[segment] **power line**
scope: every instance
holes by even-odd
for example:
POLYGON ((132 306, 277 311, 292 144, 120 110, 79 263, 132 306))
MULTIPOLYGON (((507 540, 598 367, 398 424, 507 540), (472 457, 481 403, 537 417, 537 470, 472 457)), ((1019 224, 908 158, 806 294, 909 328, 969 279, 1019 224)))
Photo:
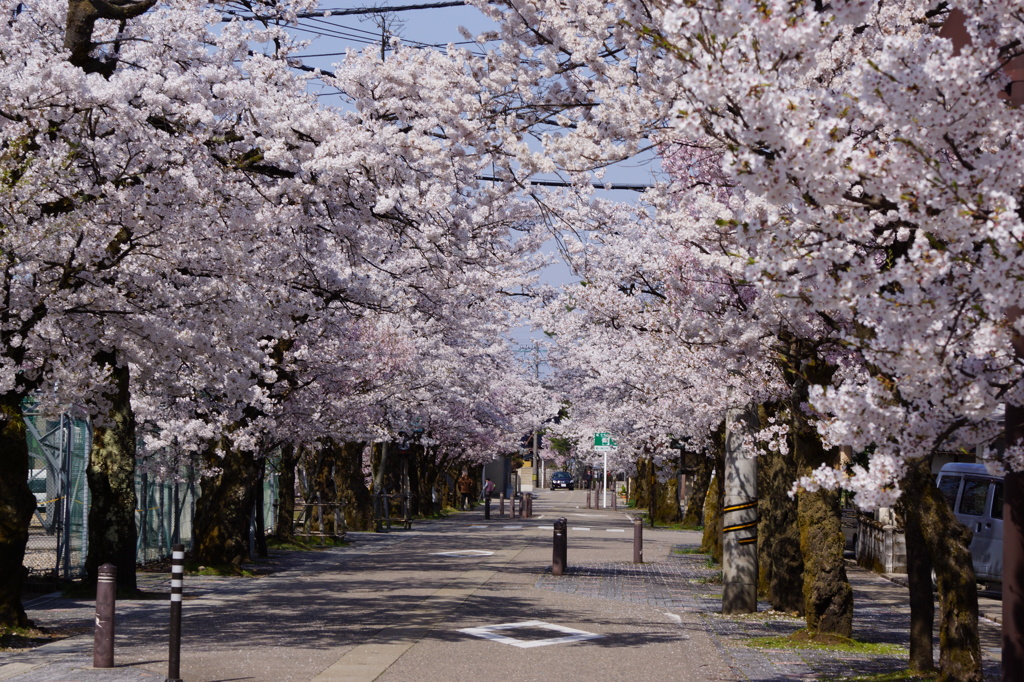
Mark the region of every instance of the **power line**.
MULTIPOLYGON (((332 16, 344 16, 382 14, 392 12, 410 11, 464 6, 468 4, 462 0, 453 0, 455 1, 409 5, 387 6, 369 8, 331 9, 319 10, 315 12, 304 12, 296 15, 298 19, 313 18, 328 18, 332 16)), ((244 15, 229 12, 227 16, 222 18, 223 23, 239 18, 250 20, 279 20, 280 16, 254 14, 244 15)))

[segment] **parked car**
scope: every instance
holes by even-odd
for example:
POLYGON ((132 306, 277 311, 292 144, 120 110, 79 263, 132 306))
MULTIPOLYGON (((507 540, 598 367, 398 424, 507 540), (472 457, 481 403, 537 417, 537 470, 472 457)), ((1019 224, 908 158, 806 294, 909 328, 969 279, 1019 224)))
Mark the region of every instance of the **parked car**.
POLYGON ((572 476, 569 472, 563 471, 558 471, 553 473, 551 480, 551 490, 553 491, 560 488, 564 488, 570 490, 574 490, 575 484, 572 476))
POLYGON ((974 533, 970 546, 976 576, 979 582, 1002 582, 1003 528, 1003 478, 990 473, 984 464, 974 463, 948 463, 941 468, 937 481, 937 486, 949 503, 956 517, 974 533))

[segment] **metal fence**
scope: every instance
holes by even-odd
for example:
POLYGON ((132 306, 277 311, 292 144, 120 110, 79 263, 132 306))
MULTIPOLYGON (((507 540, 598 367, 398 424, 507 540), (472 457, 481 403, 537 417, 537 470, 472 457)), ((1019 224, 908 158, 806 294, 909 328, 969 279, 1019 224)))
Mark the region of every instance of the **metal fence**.
MULTIPOLYGON (((34 405, 26 404, 24 411, 30 457, 29 485, 36 497, 37 507, 30 525, 30 535, 23 564, 30 573, 53 575, 62 579, 74 579, 84 575, 88 543, 88 515, 90 496, 85 472, 92 443, 92 428, 86 416, 69 411, 57 417, 38 411, 34 405)), ((136 472, 136 489, 137 561, 143 563, 170 557, 172 544, 192 545, 196 502, 199 492, 199 477, 194 470, 186 469, 161 479, 140 469, 136 472)), ((277 477, 269 472, 263 483, 263 528, 271 530, 276 519, 277 477)), ((255 517, 249 534, 255 533, 255 517)))

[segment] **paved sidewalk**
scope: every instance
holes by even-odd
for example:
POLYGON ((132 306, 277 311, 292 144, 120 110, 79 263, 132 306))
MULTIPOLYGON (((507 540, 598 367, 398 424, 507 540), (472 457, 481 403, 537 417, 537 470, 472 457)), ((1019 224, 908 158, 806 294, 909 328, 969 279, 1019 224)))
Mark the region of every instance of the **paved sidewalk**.
MULTIPOLYGON (((632 564, 632 526, 626 513, 586 509, 583 491, 540 492, 534 506, 535 519, 484 519, 480 509, 438 521, 416 522, 414 530, 382 534, 352 533, 350 546, 314 552, 277 553, 269 563, 272 575, 254 579, 187 576, 181 677, 189 682, 225 680, 368 681, 472 680, 493 677, 509 680, 586 679, 617 680, 839 680, 907 668, 905 647, 865 655, 815 649, 775 649, 746 646, 750 638, 788 634, 802 627, 803 621, 760 608, 759 613, 740 617, 722 617, 720 573, 700 555, 672 552, 699 543, 698 533, 644 529, 644 565, 632 564), (552 521, 560 515, 569 519, 569 569, 563 577, 550 575, 552 521)), ((118 603, 116 669, 91 669, 91 633, 24 652, 0 652, 0 680, 23 682, 154 681, 166 678, 166 601, 134 601, 118 603)), ((909 628, 906 588, 855 567, 849 569, 855 592, 855 636, 862 641, 905 646, 909 628)), ((38 626, 89 629, 94 611, 92 603, 51 596, 26 604, 38 626)), ((998 679, 998 624, 982 620, 987 678, 998 679)), ((139 574, 145 590, 167 591, 167 575, 139 574)))

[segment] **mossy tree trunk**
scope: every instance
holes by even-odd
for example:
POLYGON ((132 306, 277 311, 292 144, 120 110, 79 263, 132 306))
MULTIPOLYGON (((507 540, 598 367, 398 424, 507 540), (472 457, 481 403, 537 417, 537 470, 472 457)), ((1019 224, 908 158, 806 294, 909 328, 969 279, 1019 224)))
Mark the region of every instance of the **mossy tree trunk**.
MULTIPOLYGON (((820 490, 812 493, 802 488, 797 491, 797 513, 801 553, 804 565, 803 590, 805 623, 811 633, 832 634, 847 637, 852 635, 853 593, 846 574, 844 557, 845 539, 842 529, 840 495, 838 491, 820 490)), ((828 386, 836 368, 819 358, 817 349, 802 340, 780 336, 786 347, 780 346, 777 360, 791 388, 787 406, 789 432, 788 439, 798 477, 808 476, 821 466, 836 467, 839 461, 838 449, 825 450, 813 423, 808 420, 805 410, 811 385, 828 386)))
POLYGON ((909 516, 915 516, 935 574, 939 604, 939 680, 963 682, 979 682, 983 679, 978 624, 978 604, 976 578, 969 548, 972 532, 957 520, 945 499, 935 486, 927 459, 910 462, 907 485, 913 487, 914 492, 906 491, 907 499, 906 509, 909 516))
POLYGON ((363 468, 363 454, 366 443, 358 442, 347 442, 340 445, 335 470, 335 480, 338 493, 338 500, 342 506, 346 526, 355 531, 373 531, 373 504, 371 494, 366 484, 363 468))
POLYGON ((101 564, 112 563, 117 569, 116 577, 118 588, 134 592, 137 588, 136 575, 136 548, 138 532, 136 522, 137 499, 135 488, 136 451, 136 422, 130 399, 130 370, 127 364, 118 365, 115 351, 105 351, 95 355, 96 362, 109 368, 110 374, 104 396, 111 406, 105 416, 94 421, 92 446, 86 471, 90 494, 88 551, 85 566, 89 582, 95 585, 101 564))
POLYGON ((637 463, 635 500, 637 509, 647 509, 652 524, 667 524, 676 523, 681 520, 681 512, 678 500, 678 479, 675 462, 660 469, 652 462, 651 457, 642 457, 637 463))
POLYGON ((28 486, 29 456, 26 438, 26 429, 21 410, 22 395, 18 390, 0 394, 0 485, 0 629, 31 626, 21 602, 25 573, 23 564, 29 533, 29 526, 35 506, 35 498, 28 486))
MULTIPOLYGON (((796 478, 795 466, 791 455, 770 451, 759 455, 758 468, 758 541, 759 590, 776 610, 804 615, 803 584, 803 560, 801 550, 796 500, 790 497, 789 493, 796 478)), ((767 410, 761 405, 758 416, 763 425, 777 410, 767 410)))
POLYGON ((226 437, 219 442, 220 447, 211 446, 203 455, 206 469, 218 472, 203 479, 199 498, 196 506, 194 559, 203 564, 219 566, 231 565, 238 567, 244 561, 251 559, 249 549, 249 533, 254 491, 258 462, 253 453, 235 448, 226 437))
MULTIPOLYGON (((797 493, 797 510, 801 553, 804 564, 803 594, 805 619, 808 630, 816 633, 831 634, 852 637, 853 596, 846 572, 844 556, 845 539, 842 531, 840 498, 839 491, 821 490, 812 493, 802 489, 797 493)), ((798 473, 804 477, 823 464, 834 465, 834 458, 824 450, 816 433, 806 429, 798 429, 794 439, 798 473)))
POLYGON ((723 534, 723 517, 721 510, 724 497, 724 420, 722 425, 716 433, 713 442, 714 477, 710 483, 704 506, 704 528, 703 532, 701 550, 709 554, 716 562, 721 563, 723 554, 722 538, 723 534))
POLYGON ((682 519, 682 525, 686 527, 694 527, 703 524, 703 508, 713 471, 713 459, 704 455, 698 458, 698 465, 693 480, 693 487, 687 502, 686 509, 682 519))
POLYGON ((295 542, 294 530, 296 503, 295 493, 296 479, 296 470, 300 449, 291 443, 286 443, 281 446, 277 467, 279 488, 278 487, 278 502, 274 536, 279 542, 295 542))
POLYGON ((907 553, 907 567, 911 623, 910 628, 910 670, 917 672, 929 672, 935 669, 933 652, 934 646, 934 602, 932 586, 932 564, 921 526, 922 519, 912 501, 918 500, 926 483, 922 475, 928 475, 931 466, 911 463, 901 484, 903 492, 897 508, 903 518, 907 553))

